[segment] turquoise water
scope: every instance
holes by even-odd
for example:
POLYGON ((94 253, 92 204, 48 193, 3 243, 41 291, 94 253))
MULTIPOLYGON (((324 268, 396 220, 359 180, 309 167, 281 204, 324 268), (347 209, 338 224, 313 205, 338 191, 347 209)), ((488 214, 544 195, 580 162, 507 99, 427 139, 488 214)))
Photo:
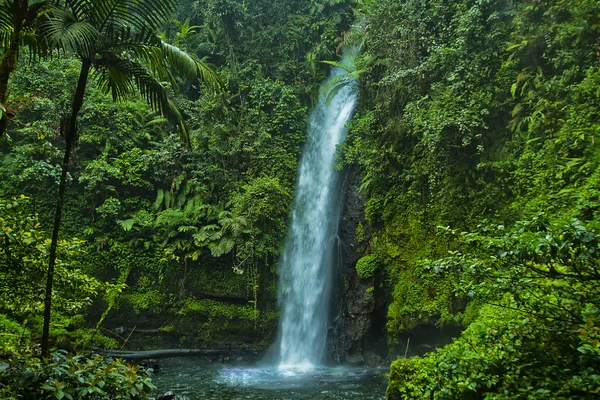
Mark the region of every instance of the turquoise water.
POLYGON ((230 399, 259 400, 290 400, 309 399, 313 400, 328 399, 345 399, 385 400, 388 368, 324 367, 307 370, 295 369, 279 369, 275 367, 267 367, 212 363, 192 358, 161 359, 159 369, 153 380, 159 389, 158 393, 170 391, 184 398, 192 400, 226 400, 230 399))

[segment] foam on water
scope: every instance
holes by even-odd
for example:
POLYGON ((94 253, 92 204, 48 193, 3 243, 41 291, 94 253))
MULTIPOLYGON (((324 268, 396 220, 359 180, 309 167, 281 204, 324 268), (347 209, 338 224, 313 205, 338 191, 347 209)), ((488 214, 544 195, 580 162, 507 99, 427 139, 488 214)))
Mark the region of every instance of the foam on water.
POLYGON ((227 400, 231 399, 260 400, 318 400, 322 399, 333 400, 384 400, 388 368, 332 367, 334 368, 316 367, 308 371, 294 368, 281 369, 277 366, 259 366, 233 362, 232 364, 211 363, 207 359, 185 358, 160 360, 160 368, 153 380, 159 389, 158 393, 172 391, 183 399, 196 400, 227 400))

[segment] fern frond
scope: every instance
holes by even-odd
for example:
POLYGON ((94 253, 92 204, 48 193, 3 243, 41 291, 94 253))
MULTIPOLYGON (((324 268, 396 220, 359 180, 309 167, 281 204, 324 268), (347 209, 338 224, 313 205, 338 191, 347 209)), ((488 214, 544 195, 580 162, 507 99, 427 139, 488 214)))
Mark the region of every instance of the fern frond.
POLYGON ((329 61, 325 60, 320 62, 339 68, 340 68, 344 70, 349 73, 351 73, 355 70, 350 66, 334 61, 329 61))

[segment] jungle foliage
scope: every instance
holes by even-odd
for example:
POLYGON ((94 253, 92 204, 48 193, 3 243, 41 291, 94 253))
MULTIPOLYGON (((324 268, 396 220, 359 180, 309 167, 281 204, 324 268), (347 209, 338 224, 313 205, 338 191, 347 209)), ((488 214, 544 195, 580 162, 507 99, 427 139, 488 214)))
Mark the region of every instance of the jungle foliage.
POLYGON ((117 400, 134 399, 146 399, 155 387, 151 381, 151 371, 140 367, 127 364, 120 360, 108 360, 100 356, 69 356, 64 351, 52 353, 48 360, 41 360, 36 357, 26 357, 10 354, 6 360, 11 367, 0 374, 2 381, 0 388, 0 393, 6 400, 28 399, 34 400, 43 399, 113 399, 117 400))
MULTIPOLYGON (((58 249, 52 337, 77 349, 140 344, 101 329, 120 327, 132 333, 138 325, 156 330, 164 340, 181 345, 208 346, 222 341, 269 345, 276 324, 277 262, 284 240, 309 109, 320 94, 318 87, 343 45, 354 45, 361 53, 347 75, 358 79, 361 101, 346 143, 339 148, 339 167, 358 169, 363 178, 360 190, 366 203, 356 239, 370 252, 356 263, 356 276, 375 281, 371 289, 379 302, 388 304, 385 332, 392 350, 406 333, 423 325, 461 325, 465 331, 453 343, 423 357, 401 358, 392 364, 388 398, 491 399, 595 398, 600 387, 599 283, 600 149, 596 137, 600 129, 600 6, 596 0, 410 0, 273 0, 180 0, 176 14, 149 40, 160 52, 144 53, 145 47, 121 48, 110 58, 122 67, 137 59, 142 69, 174 51, 168 42, 191 55, 189 61, 213 66, 227 90, 217 92, 160 64, 163 107, 150 107, 131 85, 121 86, 110 68, 100 68, 86 87, 81 112, 73 113, 72 98, 86 57, 66 44, 49 59, 23 50, 17 65, 13 46, 37 44, 28 37, 40 10, 21 0, 7 3, 25 5, 23 38, 0 16, 4 55, 0 75, 8 71, 10 82, 0 78, 0 101, 11 121, 3 114, 0 171, 0 345, 17 352, 10 363, 33 373, 40 385, 52 385, 68 398, 90 388, 58 379, 55 368, 71 363, 79 368, 95 363, 133 377, 146 394, 146 373, 92 358, 73 359, 56 352, 46 364, 36 358, 49 235, 65 146, 63 115, 77 115, 77 144, 66 179, 64 212, 58 249), (185 124, 175 129, 164 106, 177 110, 185 124)), ((12 382, 23 376, 14 369, 5 377, 12 382)), ((98 44, 84 35, 85 50, 98 44)))
POLYGON ((319 61, 336 57, 337 38, 353 16, 348 3, 339 1, 254 2, 247 4, 223 1, 180 1, 179 10, 168 22, 163 18, 174 1, 119 2, 115 7, 86 0, 46 2, 20 0, 1 2, 0 29, 3 36, 2 93, 2 130, 0 180, 2 234, 0 313, 5 366, 0 383, 3 396, 39 398, 145 398, 151 388, 145 372, 123 364, 96 358, 64 356, 55 352, 48 359, 37 359, 49 238, 45 231, 51 228, 59 183, 65 194, 56 264, 52 295, 51 344, 83 352, 92 347, 120 347, 129 341, 106 327, 135 330, 137 321, 148 321, 149 316, 169 341, 206 347, 217 341, 269 342, 277 317, 274 308, 276 288, 275 264, 284 238, 300 150, 304 140, 306 112, 327 69, 319 61), (218 92, 189 75, 191 71, 227 89, 218 92), (152 7, 155 12, 135 16, 128 7, 152 7), (99 376, 106 373, 113 380, 100 383, 99 376), (209 64, 217 70, 218 77, 205 67, 209 64), (169 119, 181 123, 175 129, 169 119), (64 373, 77 370, 77 377, 64 373), (25 386, 23 379, 34 379, 25 386))
POLYGON ((351 134, 340 155, 346 164, 355 165, 363 171, 362 191, 367 196, 366 219, 375 229, 368 242, 382 266, 388 283, 375 289, 378 296, 390 296, 387 330, 392 341, 422 324, 462 324, 468 327, 455 342, 423 358, 400 359, 393 364, 388 398, 594 398, 599 390, 597 370, 599 365, 597 328, 599 289, 597 285, 598 152, 600 56, 597 51, 600 37, 599 3, 595 1, 394 1, 367 1, 363 7, 366 23, 360 34, 364 50, 356 65, 361 72, 361 109, 352 124, 351 134))
MULTIPOLYGON (((22 194, 28 197, 25 214, 38 219, 46 230, 51 224, 65 145, 65 121, 76 122, 77 131, 66 144, 76 144, 66 177, 61 238, 80 238, 81 253, 76 263, 87 276, 128 285, 124 292, 94 304, 84 325, 95 328, 97 322, 134 329, 136 317, 155 312, 160 326, 168 326, 204 346, 219 340, 234 340, 235 332, 246 331, 250 342, 269 342, 275 322, 276 262, 286 233, 287 216, 295 183, 297 161, 305 137, 305 119, 319 83, 329 68, 319 61, 335 58, 340 34, 353 18, 349 3, 337 1, 253 2, 179 1, 179 11, 160 27, 160 38, 149 34, 161 17, 150 28, 136 27, 124 33, 81 5, 86 1, 51 4, 66 7, 43 24, 41 32, 62 51, 47 59, 23 50, 16 71, 12 72, 7 106, 11 112, 11 125, 1 146, 0 193, 6 200, 22 194), (192 77, 173 74, 197 69, 210 77, 204 65, 214 66, 226 90, 219 92, 192 77), (91 75, 77 95, 77 109, 73 107, 73 92, 87 67, 91 75), (168 122, 174 111, 186 122, 179 130, 168 122), (186 305, 212 302, 207 312, 186 305), (149 89, 162 87, 158 96, 149 89), (151 105, 135 98, 138 93, 151 105)), ((113 12, 115 24, 124 15, 120 7, 97 12, 113 12)), ((36 335, 38 326, 29 327, 30 319, 14 316, 36 335)), ((59 323, 50 328, 56 333, 59 323)))

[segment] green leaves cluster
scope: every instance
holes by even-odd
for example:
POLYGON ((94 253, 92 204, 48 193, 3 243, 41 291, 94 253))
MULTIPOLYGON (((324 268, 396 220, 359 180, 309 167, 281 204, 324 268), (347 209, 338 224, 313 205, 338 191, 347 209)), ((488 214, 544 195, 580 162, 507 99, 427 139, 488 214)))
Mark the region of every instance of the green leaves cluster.
POLYGON ((371 245, 380 257, 392 281, 394 300, 389 313, 391 326, 408 327, 412 325, 394 322, 406 308, 410 287, 403 283, 410 282, 423 289, 420 305, 430 304, 428 297, 447 298, 425 312, 415 307, 413 313, 443 317, 458 299, 446 289, 453 284, 428 279, 420 260, 441 257, 453 248, 446 238, 436 236, 436 226, 449 226, 465 230, 474 229, 484 218, 510 227, 518 219, 530 219, 541 211, 563 218, 595 219, 598 213, 597 142, 593 137, 598 128, 597 114, 599 109, 597 86, 599 74, 597 48, 599 4, 592 1, 460 1, 422 2, 398 2, 392 1, 366 2, 362 10, 366 15, 368 29, 364 30, 364 52, 357 62, 361 65, 361 109, 352 123, 347 143, 342 149, 342 160, 362 170, 364 178, 361 188, 367 199, 366 216, 371 224, 382 227, 374 236, 371 245))
POLYGON ((507 399, 525 397, 535 399, 552 398, 594 398, 600 389, 600 377, 596 367, 600 359, 600 308, 597 302, 600 291, 600 242, 600 227, 596 222, 584 224, 576 220, 549 224, 541 218, 520 223, 508 232, 503 226, 482 226, 480 232, 458 234, 457 239, 465 243, 464 251, 455 252, 446 258, 429 263, 428 267, 442 275, 457 275, 459 292, 484 304, 477 318, 455 342, 421 359, 398 360, 392 368, 393 381, 388 390, 388 397, 409 392, 414 385, 440 399, 463 398, 490 398, 507 399))
POLYGON ((597 396, 598 296, 598 156, 599 70, 598 44, 600 5, 595 1, 404 1, 365 1, 361 9, 365 14, 364 51, 359 58, 361 106, 341 155, 343 161, 360 169, 364 176, 361 189, 367 200, 365 214, 370 225, 376 228, 368 243, 389 279, 388 335, 392 338, 421 324, 471 323, 459 339, 428 357, 396 361, 392 369, 388 398, 593 398, 597 396), (437 226, 449 227, 447 232, 437 232, 437 226))
POLYGON ((152 383, 150 377, 150 371, 138 366, 133 366, 125 363, 121 360, 109 360, 99 355, 85 356, 70 356, 62 352, 52 353, 48 361, 29 356, 19 356, 15 354, 10 354, 2 361, 9 365, 0 374, 0 394, 7 399, 55 399, 62 400, 111 398, 109 399, 146 399, 155 387, 152 383))
MULTIPOLYGON (((0 311, 24 319, 39 314, 43 308, 44 280, 49 244, 48 236, 42 229, 37 217, 28 214, 25 208, 28 199, 24 196, 10 200, 0 200, 0 311)), ((59 243, 60 260, 57 264, 55 297, 56 311, 60 313, 72 314, 77 312, 87 305, 91 304, 93 298, 109 289, 111 285, 103 283, 85 274, 73 264, 74 260, 82 255, 84 242, 78 239, 64 240, 59 243)))
MULTIPOLYGON (((8 340, 2 343, 9 349, 16 350, 31 347, 34 336, 39 335, 40 316, 44 307, 45 279, 50 241, 36 217, 27 213, 28 198, 23 196, 9 200, 0 200, 0 313, 4 322, 0 328, 0 335, 8 335, 8 340)), ((85 241, 74 238, 70 240, 61 240, 58 245, 58 256, 53 295, 54 304, 52 334, 58 337, 67 338, 82 347, 89 345, 94 335, 84 330, 79 329, 83 324, 83 318, 76 318, 97 298, 117 290, 122 290, 123 286, 101 281, 83 272, 81 262, 85 257, 85 241)), ((98 335, 99 340, 106 339, 98 335)))

